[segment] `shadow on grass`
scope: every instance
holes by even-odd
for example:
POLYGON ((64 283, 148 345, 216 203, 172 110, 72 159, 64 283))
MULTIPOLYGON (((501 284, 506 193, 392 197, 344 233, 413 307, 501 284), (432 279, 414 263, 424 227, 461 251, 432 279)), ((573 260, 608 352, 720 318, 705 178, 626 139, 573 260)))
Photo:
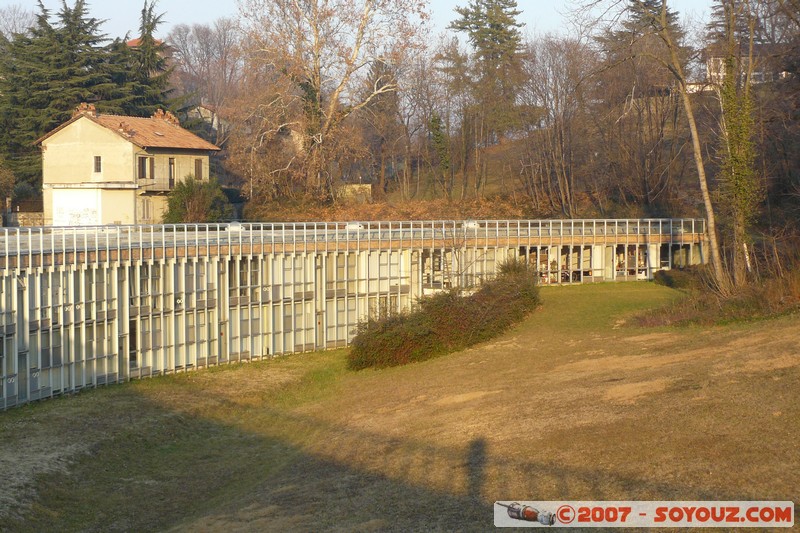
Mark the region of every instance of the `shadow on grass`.
POLYGON ((1 529, 12 531, 152 531, 170 529, 191 531, 434 530, 486 530, 492 527, 494 500, 621 499, 690 499, 695 500, 740 499, 736 493, 699 491, 686 485, 616 474, 591 465, 579 468, 494 455, 486 437, 467 438, 463 445, 451 446, 393 435, 388 427, 368 431, 349 424, 335 424, 308 415, 228 402, 214 412, 214 419, 204 417, 186 401, 165 403, 149 397, 138 397, 135 415, 109 404, 105 421, 126 420, 104 428, 104 435, 70 465, 69 473, 42 475, 37 480, 38 498, 24 515, 5 522, 1 529))

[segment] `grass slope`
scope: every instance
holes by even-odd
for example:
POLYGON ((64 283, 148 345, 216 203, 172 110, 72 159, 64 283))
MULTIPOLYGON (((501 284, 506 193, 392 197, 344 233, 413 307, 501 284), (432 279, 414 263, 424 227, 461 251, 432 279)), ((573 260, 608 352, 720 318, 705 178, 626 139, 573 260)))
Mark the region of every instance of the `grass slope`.
POLYGON ((800 402, 795 391, 800 375, 800 327, 796 317, 713 328, 653 329, 622 327, 635 312, 675 300, 676 291, 644 283, 542 288, 543 308, 502 338, 443 358, 403 367, 354 373, 345 370, 345 351, 292 356, 264 362, 131 383, 0 413, 0 504, 1 531, 137 531, 438 530, 486 530, 492 526, 492 501, 499 499, 761 499, 800 500, 800 402))

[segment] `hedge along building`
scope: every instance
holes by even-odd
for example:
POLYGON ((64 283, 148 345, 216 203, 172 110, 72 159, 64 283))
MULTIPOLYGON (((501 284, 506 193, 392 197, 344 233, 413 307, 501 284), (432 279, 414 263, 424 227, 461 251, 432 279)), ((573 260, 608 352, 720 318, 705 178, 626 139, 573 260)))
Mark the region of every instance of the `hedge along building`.
POLYGON ((221 149, 180 127, 177 117, 160 110, 150 118, 98 114, 93 105, 81 104, 71 119, 38 140, 42 150, 43 170, 44 224, 58 226, 86 226, 106 224, 160 224, 167 206, 167 195, 179 181, 190 175, 202 180, 209 179, 209 153, 221 149))
POLYGON ((0 409, 100 385, 231 362, 246 361, 280 354, 346 346, 359 320, 386 309, 408 310, 420 296, 452 287, 470 287, 495 274, 500 263, 513 256, 534 264, 542 283, 573 283, 651 278, 655 270, 704 262, 705 225, 703 220, 578 220, 570 221, 473 221, 147 226, 5 229, 0 234, 0 409))

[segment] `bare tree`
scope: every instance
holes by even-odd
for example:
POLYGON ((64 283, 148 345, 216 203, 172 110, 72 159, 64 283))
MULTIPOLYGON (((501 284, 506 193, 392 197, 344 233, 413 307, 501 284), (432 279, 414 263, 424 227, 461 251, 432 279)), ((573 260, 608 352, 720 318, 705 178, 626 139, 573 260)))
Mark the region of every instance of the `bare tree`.
MULTIPOLYGON (((394 167, 392 155, 398 144, 398 140, 403 136, 400 118, 399 91, 381 92, 356 114, 359 121, 371 166, 370 172, 373 177, 373 198, 383 198, 388 191, 389 185, 389 171, 394 167)), ((376 86, 387 83, 399 84, 398 79, 398 72, 394 65, 389 65, 382 62, 374 62, 364 85, 364 92, 373 92, 376 86)))
POLYGON ((683 106, 691 136, 693 156, 698 176, 699 185, 707 219, 711 261, 715 279, 720 291, 726 294, 729 290, 729 282, 724 270, 718 241, 715 211, 708 184, 700 134, 698 128, 682 51, 682 45, 671 24, 671 11, 666 0, 594 0, 583 4, 582 10, 590 12, 597 10, 605 14, 615 13, 617 18, 631 9, 636 9, 647 23, 648 31, 643 35, 653 35, 660 39, 666 50, 666 55, 653 56, 672 76, 683 106))
POLYGON ((766 42, 775 53, 771 58, 773 71, 779 79, 776 83, 764 84, 757 92, 760 119, 758 135, 761 141, 759 151, 761 171, 765 178, 765 187, 767 191, 767 212, 771 221, 784 209, 793 210, 794 227, 798 227, 800 208, 800 0, 762 0, 770 9, 767 14, 768 23, 764 24, 768 29, 766 42))
POLYGON ((369 92, 362 89, 372 63, 380 61, 390 64, 400 64, 407 49, 421 46, 420 26, 427 16, 423 0, 243 0, 240 4, 241 20, 246 29, 253 57, 295 86, 294 96, 302 101, 303 154, 299 161, 308 189, 325 190, 332 198, 333 176, 330 165, 336 158, 336 137, 346 118, 369 104, 377 95, 397 91, 397 82, 378 78, 369 92))
POLYGON ((299 124, 291 118, 302 114, 299 100, 293 97, 291 84, 269 69, 264 69, 254 65, 248 65, 236 96, 230 102, 230 112, 226 117, 230 125, 230 136, 226 147, 228 167, 244 180, 243 194, 254 204, 272 201, 279 198, 292 199, 296 191, 303 188, 297 182, 297 173, 292 171, 303 143, 300 134, 295 131, 299 124))
POLYGON ((795 31, 800 27, 800 0, 775 0, 780 8, 780 13, 790 21, 794 27, 795 31))
MULTIPOLYGON (((684 125, 680 95, 675 89, 672 75, 659 64, 669 57, 661 39, 651 33, 648 14, 635 11, 622 21, 614 24, 595 37, 595 44, 601 48, 601 58, 597 72, 592 77, 594 94, 592 110, 596 118, 595 123, 599 136, 597 149, 605 165, 604 171, 617 194, 616 198, 627 206, 630 200, 650 216, 662 215, 664 208, 673 207, 683 185, 681 181, 688 162, 688 131, 684 125)), ((678 14, 670 15, 673 34, 683 34, 678 21, 678 14)))
POLYGON ((722 75, 714 85, 720 104, 720 148, 719 152, 721 192, 726 210, 730 215, 733 234, 732 244, 732 271, 734 284, 738 286, 746 281, 746 270, 751 271, 750 253, 748 249, 747 231, 756 215, 761 198, 761 184, 756 173, 755 129, 754 114, 753 77, 755 66, 754 47, 758 22, 755 6, 748 0, 721 0, 715 17, 720 30, 711 36, 721 53, 722 75))
POLYGON ((398 120, 402 126, 402 137, 395 142, 402 144, 402 149, 395 151, 395 167, 400 169, 400 184, 402 196, 405 200, 419 195, 421 174, 418 163, 421 159, 422 147, 427 144, 427 131, 433 111, 434 103, 440 101, 440 88, 434 79, 435 70, 432 65, 432 59, 429 54, 423 52, 413 56, 398 69, 398 81, 400 85, 398 107, 398 120), (414 180, 414 186, 412 191, 412 180, 414 180))
POLYGON ((205 117, 211 125, 216 138, 216 144, 224 143, 230 133, 229 125, 230 121, 231 104, 237 96, 243 79, 243 60, 241 46, 241 35, 237 22, 228 18, 221 18, 210 24, 176 25, 167 38, 177 64, 176 73, 184 93, 189 95, 208 113, 205 117))
POLYGON ((19 4, 12 4, 4 7, 0 7, 0 33, 6 38, 10 40, 14 34, 24 34, 32 27, 35 21, 35 17, 34 12, 27 9, 19 4))
POLYGON ((588 141, 586 97, 584 79, 587 73, 592 71, 596 62, 595 53, 585 44, 578 40, 553 36, 545 37, 529 43, 525 61, 525 66, 527 81, 522 93, 523 101, 528 109, 539 111, 537 123, 529 124, 527 139, 527 156, 523 166, 523 183, 536 204, 542 205, 542 197, 565 216, 572 217, 576 215, 576 182, 586 163, 589 151, 585 148, 588 141))
POLYGON ((481 111, 479 103, 475 96, 472 74, 473 66, 467 50, 463 49, 456 37, 440 43, 435 58, 436 80, 441 92, 432 110, 444 118, 445 128, 452 138, 451 155, 453 175, 450 181, 455 182, 455 173, 461 176, 461 200, 466 199, 469 188, 469 168, 473 168, 474 191, 477 197, 481 178, 483 155, 482 144, 477 131, 481 111))

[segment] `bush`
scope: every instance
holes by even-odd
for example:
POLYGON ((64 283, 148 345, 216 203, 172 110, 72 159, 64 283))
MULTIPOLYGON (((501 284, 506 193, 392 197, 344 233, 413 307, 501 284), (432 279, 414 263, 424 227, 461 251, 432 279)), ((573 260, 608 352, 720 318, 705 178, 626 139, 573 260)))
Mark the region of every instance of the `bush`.
POLYGON ((704 276, 705 266, 694 266, 690 267, 657 271, 653 277, 655 283, 676 289, 693 290, 701 290, 704 286, 704 276))
POLYGON ((360 324, 348 358, 348 366, 352 369, 395 366, 423 360, 460 350, 499 335, 540 305, 536 274, 528 269, 524 262, 512 261, 501 266, 497 279, 484 283, 473 295, 463 296, 457 291, 453 290, 420 299, 418 308, 411 312, 389 315, 370 319, 360 324))
POLYGON ((763 318, 800 310, 800 268, 796 268, 782 276, 748 284, 738 289, 732 294, 724 298, 703 284, 688 297, 666 307, 648 312, 638 317, 638 324, 645 326, 686 325, 694 324, 707 325, 763 318))
POLYGON ((218 182, 214 180, 207 181, 195 179, 192 175, 188 175, 184 180, 179 181, 167 197, 168 207, 164 215, 163 223, 168 224, 218 222, 229 220, 233 212, 231 205, 218 182))

